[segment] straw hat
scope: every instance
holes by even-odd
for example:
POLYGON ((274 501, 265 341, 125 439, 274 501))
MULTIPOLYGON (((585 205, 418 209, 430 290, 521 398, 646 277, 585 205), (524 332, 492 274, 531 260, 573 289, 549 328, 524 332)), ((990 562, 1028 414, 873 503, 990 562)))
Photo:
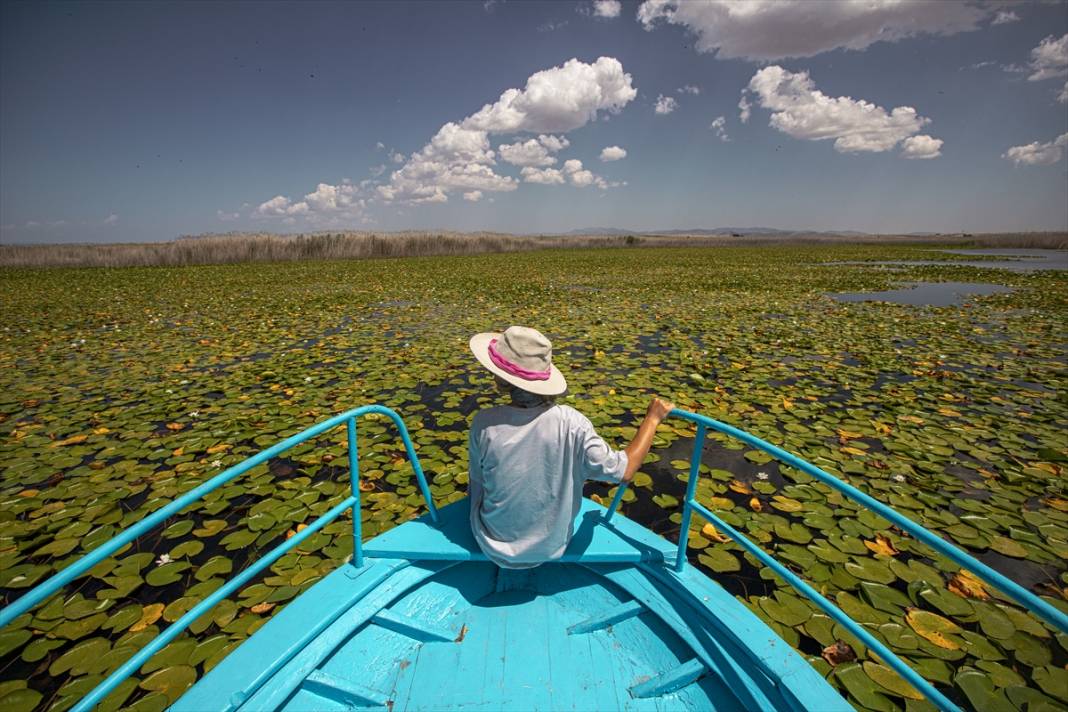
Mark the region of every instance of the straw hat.
POLYGON ((480 363, 491 372, 508 382, 526 391, 539 395, 561 395, 567 388, 565 378, 552 363, 552 351, 551 342, 537 330, 520 326, 511 326, 504 333, 486 332, 477 334, 470 339, 469 347, 480 363))

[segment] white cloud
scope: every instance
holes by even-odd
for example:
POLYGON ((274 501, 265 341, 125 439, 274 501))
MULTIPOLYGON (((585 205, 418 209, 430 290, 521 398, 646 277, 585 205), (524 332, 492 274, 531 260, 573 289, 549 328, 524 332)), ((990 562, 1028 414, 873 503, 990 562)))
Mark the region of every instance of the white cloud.
POLYGON ((600 154, 600 160, 603 162, 609 162, 621 160, 627 156, 627 151, 621 147, 612 145, 604 148, 600 154))
POLYGON ((551 32, 564 27, 569 24, 567 20, 559 21, 554 22, 550 20, 536 27, 536 32, 551 32))
POLYGON ((701 93, 701 89, 694 85, 685 85, 677 89, 677 92, 681 94, 699 95, 701 93))
POLYGON ((108 217, 104 219, 103 224, 110 226, 117 224, 119 217, 117 214, 112 213, 108 217))
POLYGON ((593 0, 593 12, 594 16, 605 18, 616 18, 621 14, 622 6, 620 0, 593 0))
POLYGON ((758 70, 743 93, 748 92, 756 97, 760 106, 772 111, 769 124, 774 128, 795 138, 810 140, 834 139, 834 148, 840 152, 885 152, 919 131, 930 120, 918 115, 914 108, 905 106, 897 107, 890 111, 869 102, 848 97, 830 97, 817 90, 807 72, 790 72, 776 65, 758 70))
POLYGON ((1060 103, 1068 103, 1068 81, 1066 81, 1064 87, 1061 91, 1057 96, 1057 101, 1060 103))
POLYGON ((295 202, 283 195, 279 195, 259 205, 255 211, 256 216, 270 218, 282 218, 285 224, 293 224, 296 218, 303 218, 316 225, 335 225, 362 218, 367 205, 365 193, 366 184, 356 185, 345 179, 338 185, 319 183, 315 191, 305 195, 302 200, 295 202))
POLYGON ((1059 162, 1064 157, 1066 148, 1068 144, 1068 133, 1064 133, 1051 142, 1040 142, 1036 141, 1025 145, 1011 147, 1001 156, 1017 165, 1023 164, 1028 165, 1051 165, 1059 162))
POLYGON ((994 25, 998 25, 1016 22, 1020 20, 1019 16, 1014 12, 1010 10, 999 10, 990 24, 994 25))
MULTIPOLYGON (((529 77, 523 89, 508 89, 493 103, 460 121, 446 123, 425 147, 411 155, 403 166, 392 173, 389 184, 377 187, 378 196, 386 201, 425 202, 445 202, 452 190, 505 191, 516 190, 519 180, 494 173, 497 155, 490 147, 490 134, 513 134, 523 132, 542 134, 532 145, 533 139, 500 147, 501 159, 528 168, 553 164, 548 154, 567 146, 567 139, 549 135, 574 130, 596 119, 600 112, 616 113, 637 96, 630 75, 625 73, 619 61, 610 57, 602 57, 591 64, 572 59, 560 66, 537 72, 529 77)), ((551 173, 526 173, 521 174, 526 182, 552 182, 551 173)))
POLYGON ((672 113, 677 108, 678 104, 677 100, 672 97, 661 95, 659 95, 654 108, 655 113, 659 115, 666 115, 672 113))
POLYGON ((235 212, 229 213, 222 210, 217 210, 217 218, 221 221, 232 221, 236 220, 240 218, 240 212, 235 212))
POLYGON ((524 167, 521 171, 521 175, 524 181, 528 183, 543 184, 563 184, 565 181, 563 174, 559 169, 551 168, 540 169, 532 167, 524 167))
POLYGON ((607 182, 601 177, 597 176, 587 169, 584 169, 582 162, 576 159, 570 159, 564 163, 563 170, 572 184, 578 187, 586 187, 591 185, 595 185, 603 190, 609 187, 607 182))
POLYGON ((703 53, 713 53, 719 58, 742 58, 759 61, 811 56, 837 49, 863 50, 877 41, 896 41, 921 34, 946 35, 978 29, 981 21, 993 14, 993 9, 962 2, 931 2, 927 0, 863 0, 818 2, 814 0, 703 0, 647 0, 639 7, 638 18, 646 30, 652 30, 659 21, 683 26, 696 35, 695 49, 703 53))
POLYGON ((751 115, 752 106, 744 92, 743 93, 738 104, 739 110, 740 108, 739 118, 742 123, 747 123, 751 115))
POLYGON ((724 142, 729 142, 730 139, 726 132, 725 127, 726 121, 725 117, 721 115, 714 119, 710 125, 710 129, 714 130, 717 137, 724 142))
POLYGON ((407 158, 402 153, 394 151, 390 155, 390 159, 395 163, 399 164, 404 162, 407 158))
POLYGON ((616 113, 637 96, 630 75, 625 73, 619 61, 609 57, 602 57, 590 65, 573 58, 561 66, 537 72, 529 78, 524 90, 510 89, 504 92, 494 104, 487 104, 478 112, 462 122, 465 128, 495 133, 513 133, 524 131, 535 133, 567 132, 581 127, 595 119, 599 111, 616 113))
POLYGON ((932 159, 941 156, 941 148, 944 142, 940 139, 937 139, 927 135, 917 135, 906 138, 902 142, 902 157, 910 159, 932 159))
POLYGON ((478 190, 463 193, 463 200, 471 202, 476 202, 480 200, 483 196, 482 192, 478 190))
POLYGON ((542 134, 538 138, 512 144, 502 144, 497 147, 503 161, 518 166, 548 166, 554 164, 556 160, 551 154, 569 146, 569 142, 566 138, 542 134))
POLYGON ((1031 51, 1032 60, 1030 66, 1032 73, 1028 78, 1029 81, 1038 81, 1068 75, 1068 32, 1060 38, 1056 39, 1051 35, 1042 40, 1039 45, 1031 51))
POLYGON ((380 141, 379 141, 377 142, 376 143, 376 150, 383 150, 386 148, 384 143, 380 141))

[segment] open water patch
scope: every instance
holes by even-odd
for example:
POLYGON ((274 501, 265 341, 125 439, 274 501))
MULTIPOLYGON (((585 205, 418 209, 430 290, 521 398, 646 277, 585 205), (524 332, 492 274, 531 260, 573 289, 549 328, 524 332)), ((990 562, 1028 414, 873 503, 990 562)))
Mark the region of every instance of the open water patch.
POLYGON ((903 284, 901 288, 874 292, 852 292, 832 293, 828 295, 840 302, 859 302, 876 301, 918 306, 954 306, 969 301, 971 297, 995 294, 1012 293, 1013 289, 1002 285, 987 283, 957 282, 910 282, 903 284))

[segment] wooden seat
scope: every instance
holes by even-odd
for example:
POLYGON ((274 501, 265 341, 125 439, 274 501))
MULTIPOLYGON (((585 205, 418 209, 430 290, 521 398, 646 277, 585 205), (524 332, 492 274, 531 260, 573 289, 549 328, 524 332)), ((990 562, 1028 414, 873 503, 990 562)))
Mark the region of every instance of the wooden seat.
MULTIPOLYGON (((609 522, 602 521, 605 508, 587 499, 583 499, 581 509, 576 519, 573 538, 560 562, 576 563, 674 562, 677 549, 670 542, 654 535, 618 514, 609 522)), ((427 515, 377 536, 364 550, 365 556, 390 559, 483 561, 488 559, 475 542, 469 524, 469 501, 464 499, 439 509, 439 523, 435 525, 427 515)))

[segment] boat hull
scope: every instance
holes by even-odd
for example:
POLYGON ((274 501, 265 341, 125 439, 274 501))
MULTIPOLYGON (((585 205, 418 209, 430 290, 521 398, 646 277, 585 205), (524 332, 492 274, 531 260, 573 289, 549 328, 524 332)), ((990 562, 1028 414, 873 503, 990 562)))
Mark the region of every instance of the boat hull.
MULTIPOLYGON (((769 709, 851 710, 842 697, 804 660, 740 602, 690 565, 678 572, 666 564, 672 545, 618 513, 611 523, 596 523, 604 509, 584 501, 574 542, 564 560, 525 570, 505 570, 488 562, 458 524, 467 521, 467 500, 442 508, 439 526, 415 519, 366 543, 365 551, 378 553, 359 568, 346 562, 292 602, 188 691, 171 709, 293 710, 368 709, 408 710, 769 709), (453 558, 417 560, 383 556, 397 547, 420 547, 419 541, 436 535, 427 528, 448 534, 453 558), (631 549, 638 560, 619 560, 631 549), (583 537, 584 527, 598 527, 583 537)), ((442 550, 441 542, 428 541, 425 549, 442 550)))

